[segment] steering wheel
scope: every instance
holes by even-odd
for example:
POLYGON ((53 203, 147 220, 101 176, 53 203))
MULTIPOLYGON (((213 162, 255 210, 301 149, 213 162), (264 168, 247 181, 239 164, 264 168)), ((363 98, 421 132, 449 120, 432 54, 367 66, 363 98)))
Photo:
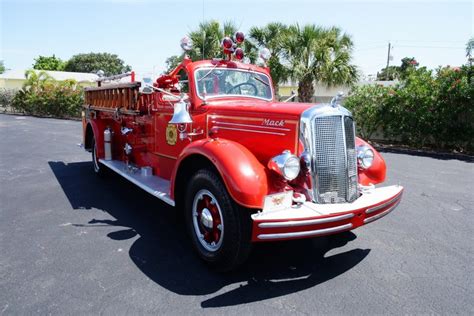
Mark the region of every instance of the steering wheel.
POLYGON ((238 84, 228 89, 225 93, 228 94, 232 91, 236 89, 236 88, 240 88, 242 86, 250 86, 253 90, 253 95, 257 95, 258 90, 255 84, 254 84, 250 82, 245 82, 238 84))

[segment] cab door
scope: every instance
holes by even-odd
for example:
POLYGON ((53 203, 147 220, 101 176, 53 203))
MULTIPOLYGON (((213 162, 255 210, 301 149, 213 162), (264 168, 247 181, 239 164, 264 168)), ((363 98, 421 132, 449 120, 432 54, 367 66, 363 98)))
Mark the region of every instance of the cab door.
POLYGON ((166 179, 170 179, 175 165, 178 158, 183 149, 193 141, 205 137, 205 132, 204 128, 205 116, 202 109, 195 109, 189 90, 188 78, 186 70, 182 69, 179 74, 179 82, 177 86, 167 90, 167 91, 177 96, 175 97, 159 92, 157 93, 156 108, 154 118, 155 122, 155 144, 154 153, 158 160, 158 166, 157 175, 166 179), (187 97, 186 100, 193 123, 189 124, 169 124, 174 112, 174 107, 179 100, 180 95, 184 93, 187 97), (181 131, 192 135, 184 138, 180 137, 181 131))

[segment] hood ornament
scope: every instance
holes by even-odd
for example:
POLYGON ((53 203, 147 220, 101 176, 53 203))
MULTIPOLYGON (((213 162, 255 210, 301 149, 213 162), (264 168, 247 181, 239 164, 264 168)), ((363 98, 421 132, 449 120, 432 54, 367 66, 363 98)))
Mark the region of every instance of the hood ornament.
POLYGON ((339 91, 336 96, 333 97, 330 103, 330 105, 334 108, 338 107, 343 98, 345 92, 339 91))

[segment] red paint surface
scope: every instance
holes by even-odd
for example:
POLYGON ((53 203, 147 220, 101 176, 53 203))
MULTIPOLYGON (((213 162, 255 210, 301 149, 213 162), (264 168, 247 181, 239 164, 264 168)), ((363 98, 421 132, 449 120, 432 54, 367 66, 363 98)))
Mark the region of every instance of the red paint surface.
MULTIPOLYGON (((299 120, 302 112, 315 104, 303 103, 284 103, 241 97, 232 97, 208 99, 206 103, 196 95, 194 71, 200 68, 214 66, 245 69, 269 75, 269 69, 233 61, 201 61, 193 62, 186 58, 176 69, 157 79, 155 86, 170 88, 178 81, 178 73, 183 70, 187 73, 189 82, 189 111, 193 121, 185 131, 199 134, 188 139, 181 140, 178 133, 176 144, 171 144, 167 141, 166 134, 168 123, 173 115, 173 106, 178 101, 167 98, 159 91, 149 95, 139 95, 139 105, 140 115, 123 115, 118 119, 111 113, 97 111, 96 117, 85 117, 84 126, 91 125, 98 144, 98 157, 103 158, 103 133, 105 128, 110 127, 113 131, 113 159, 125 161, 127 159, 123 149, 127 142, 134 148, 129 160, 139 166, 152 166, 154 175, 171 181, 171 196, 174 197, 176 178, 181 162, 195 155, 201 155, 213 163, 221 176, 231 196, 237 203, 249 208, 261 209, 266 195, 288 189, 307 195, 306 189, 311 187, 310 177, 305 173, 290 183, 281 179, 266 168, 269 159, 279 154, 284 150, 288 150, 297 155, 301 154, 302 148, 299 138, 299 120), (133 128, 133 133, 122 137, 120 127, 133 128), (277 121, 276 125, 269 125, 266 120, 277 121)), ((386 165, 379 153, 375 151, 374 165, 368 169, 359 169, 359 182, 364 185, 381 183, 385 180, 386 165)), ((349 220, 355 228, 361 225, 363 217, 356 216, 349 220)), ((357 137, 356 145, 371 146, 357 137)), ((305 227, 310 230, 327 227, 319 225, 318 227, 305 227)), ((254 222, 254 238, 259 231, 254 222)), ((354 210, 358 214, 364 210, 354 210)), ((338 222, 329 225, 342 225, 338 222)))

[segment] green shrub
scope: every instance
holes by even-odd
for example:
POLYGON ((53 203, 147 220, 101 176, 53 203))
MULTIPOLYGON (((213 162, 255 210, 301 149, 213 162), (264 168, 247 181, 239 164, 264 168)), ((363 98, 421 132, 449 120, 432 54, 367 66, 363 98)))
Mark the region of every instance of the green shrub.
POLYGON ((77 86, 76 82, 72 80, 66 81, 55 81, 44 73, 39 73, 29 72, 27 75, 27 81, 22 90, 18 91, 11 102, 11 106, 17 111, 31 115, 61 117, 80 117, 81 109, 83 102, 83 95, 82 88, 77 86))
POLYGON ((7 110, 10 106, 15 95, 16 91, 17 90, 1 88, 3 89, 0 89, 0 108, 3 112, 7 110))
POLYGON ((386 87, 375 85, 356 87, 344 103, 354 114, 360 135, 370 140, 373 136, 375 131, 381 130, 385 140, 406 144, 417 148, 428 147, 440 149, 453 149, 461 151, 473 151, 474 128, 474 83, 468 80, 470 67, 464 66, 460 68, 440 68, 433 72, 423 68, 410 70, 403 81, 392 87, 386 87))
POLYGON ((384 112, 383 108, 388 97, 389 89, 380 85, 366 85, 364 86, 358 86, 353 88, 351 96, 346 99, 344 103, 345 106, 353 111, 354 118, 357 124, 359 134, 365 139, 371 139, 376 131, 384 127, 383 124, 384 120, 382 118, 384 112))
POLYGON ((454 69, 445 68, 437 70, 437 87, 438 93, 437 116, 437 132, 441 145, 447 144, 460 149, 465 148, 470 151, 474 151, 474 81, 468 82, 469 71, 473 72, 474 68, 465 66, 458 69, 454 69))

